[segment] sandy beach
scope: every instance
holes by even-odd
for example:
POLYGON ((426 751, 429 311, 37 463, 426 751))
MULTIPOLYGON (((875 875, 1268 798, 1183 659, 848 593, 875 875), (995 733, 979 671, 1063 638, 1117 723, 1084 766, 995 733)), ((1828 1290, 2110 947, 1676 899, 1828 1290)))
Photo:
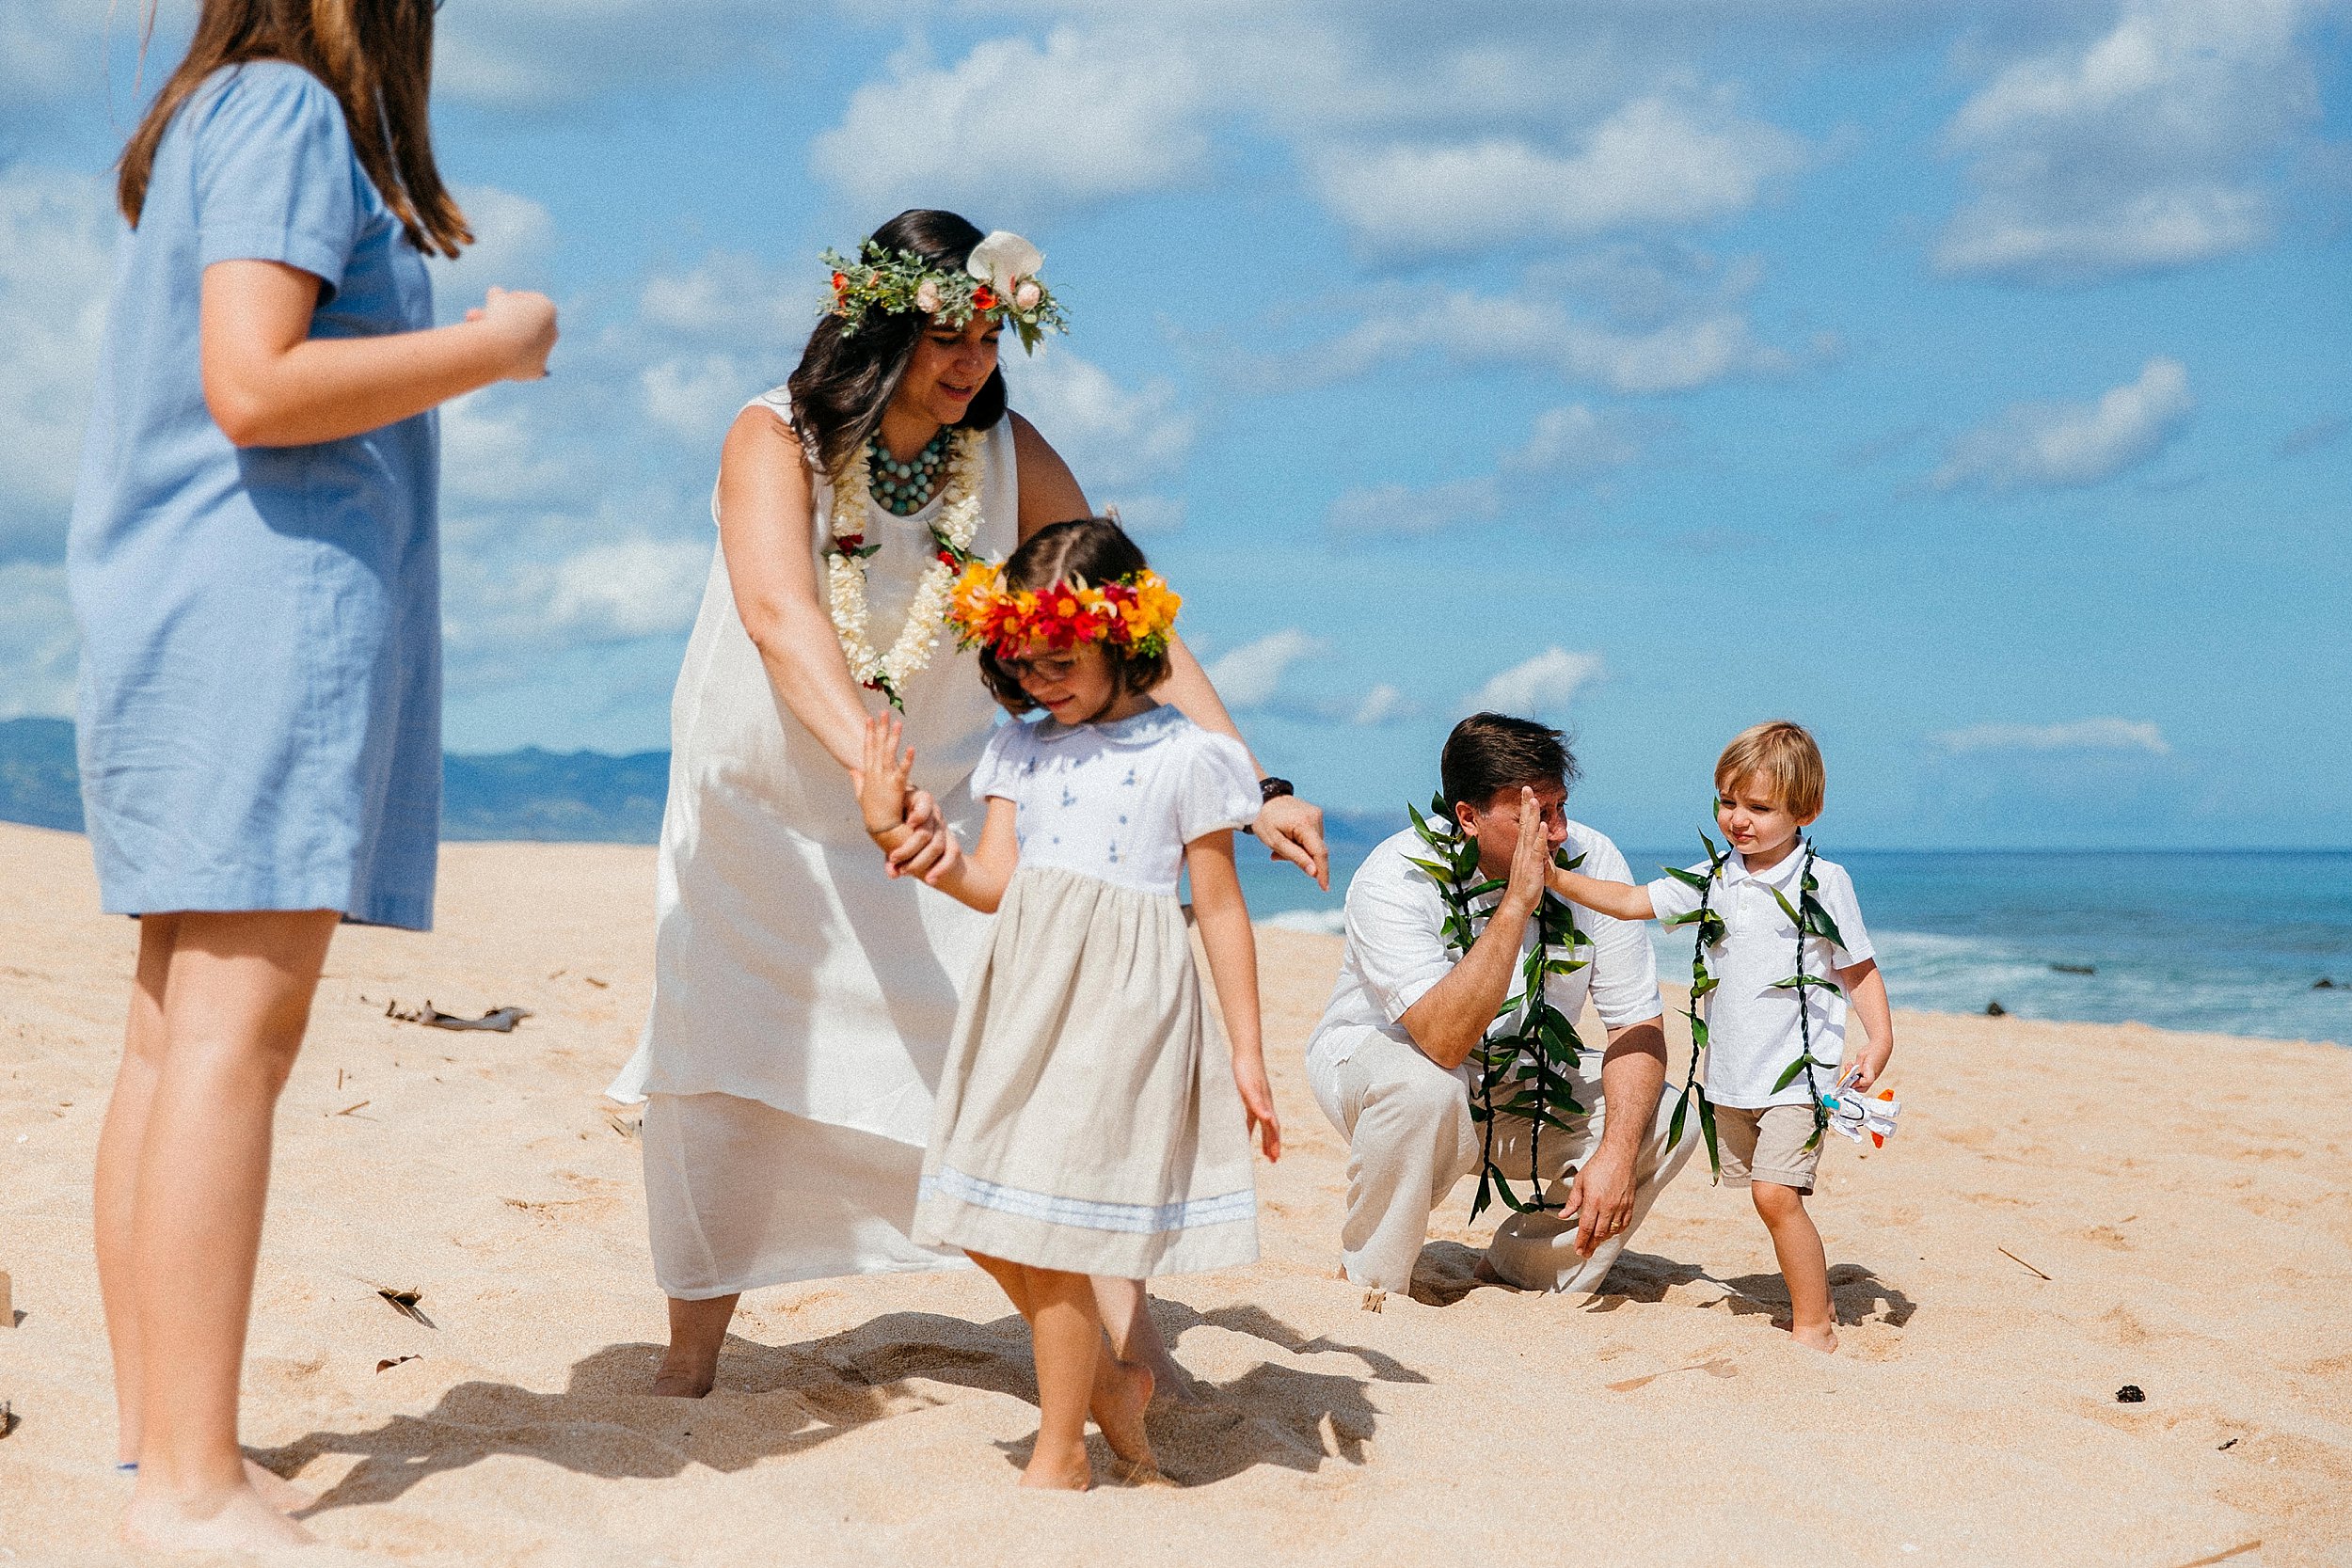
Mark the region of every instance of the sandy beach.
MULTIPOLYGON (((1334 1272, 1345 1150, 1307 1097, 1298 1053, 1339 960, 1336 939, 1262 930, 1269 1050, 1290 1152, 1260 1176, 1263 1259, 1254 1268, 1162 1282, 1160 1323, 1211 1402, 1154 1418, 1169 1487, 1038 1497, 1013 1487, 1036 1417, 1021 1324, 976 1273, 815 1282, 750 1295, 708 1400, 661 1401, 644 1393, 664 1318, 649 1271, 632 1120, 599 1094, 631 1047, 649 992, 653 851, 633 847, 447 847, 436 933, 342 932, 280 1116, 277 1177, 249 1351, 246 1437, 261 1461, 317 1493, 318 1560, 555 1565, 631 1563, 1756 1563, 2283 1565, 2352 1563, 2352 1055, 2341 1047, 2000 1019, 1899 1013, 1902 1132, 1878 1152, 1834 1140, 1819 1200, 1845 1350, 1827 1359, 1788 1342, 1769 1244, 1744 1196, 1686 1173, 1591 1304, 1474 1286, 1466 1182, 1424 1253, 1415 1292, 1375 1310, 1334 1272), (512 1035, 433 1031, 386 1016, 426 1002, 465 1016, 510 1003, 532 1013, 512 1035), (422 1323, 398 1313, 376 1288, 416 1289, 422 1323)), ((120 1561, 110 1381, 90 1248, 88 1177, 124 1009, 135 926, 99 914, 87 846, 77 836, 0 826, 0 1268, 13 1277, 15 1325, 0 1328, 0 1393, 16 1418, 0 1446, 0 1556, 59 1565, 120 1561)))

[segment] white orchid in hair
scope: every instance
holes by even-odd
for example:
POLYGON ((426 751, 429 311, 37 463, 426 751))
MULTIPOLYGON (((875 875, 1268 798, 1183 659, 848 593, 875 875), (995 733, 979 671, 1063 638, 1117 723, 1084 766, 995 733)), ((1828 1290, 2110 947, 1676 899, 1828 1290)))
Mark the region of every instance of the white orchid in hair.
POLYGON ((972 249, 966 268, 974 277, 1004 293, 1010 293, 1021 279, 1034 277, 1041 266, 1043 254, 1025 238, 1009 231, 995 230, 972 249))

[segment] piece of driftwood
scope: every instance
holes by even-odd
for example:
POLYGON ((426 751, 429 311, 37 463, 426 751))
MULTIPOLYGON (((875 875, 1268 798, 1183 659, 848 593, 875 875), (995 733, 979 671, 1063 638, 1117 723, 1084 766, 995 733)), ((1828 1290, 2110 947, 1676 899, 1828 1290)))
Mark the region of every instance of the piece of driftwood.
POLYGON ((15 1320, 12 1299, 12 1286, 9 1275, 4 1271, 0 1271, 0 1328, 13 1328, 15 1320))
POLYGON ((388 1002, 385 1016, 395 1021, 451 1030, 480 1030, 495 1032, 511 1032, 520 1021, 533 1015, 527 1010, 516 1006, 500 1006, 473 1020, 439 1012, 429 1000, 417 1008, 402 1010, 396 1001, 388 1002))
POLYGON ((2259 1537, 2218 1552, 2181 1564, 2178 1568, 2210 1568, 2214 1565, 2260 1548, 2263 1543, 2259 1537))

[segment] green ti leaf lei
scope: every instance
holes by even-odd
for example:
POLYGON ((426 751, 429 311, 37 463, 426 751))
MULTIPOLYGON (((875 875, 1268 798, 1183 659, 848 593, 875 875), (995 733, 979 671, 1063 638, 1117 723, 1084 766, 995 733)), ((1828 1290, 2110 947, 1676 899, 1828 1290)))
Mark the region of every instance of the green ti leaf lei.
MULTIPOLYGON (((1547 1127, 1568 1133, 1568 1117, 1584 1114, 1571 1088, 1583 1046, 1571 1021, 1548 1000, 1547 981, 1583 968, 1588 960, 1573 957, 1590 939, 1575 926, 1573 907, 1547 889, 1536 911, 1537 939, 1521 963, 1518 990, 1502 1003, 1494 1024, 1470 1058, 1477 1070, 1470 1110, 1482 1129, 1482 1174, 1470 1212, 1473 1221, 1497 1196, 1515 1213, 1559 1209, 1542 1199, 1540 1137, 1547 1127), (1522 1200, 1493 1157, 1497 1117, 1520 1117, 1530 1124, 1530 1190, 1522 1200)), ((1407 857, 1436 882, 1447 907, 1443 933, 1449 946, 1466 956, 1492 911, 1472 909, 1473 900, 1503 891, 1505 881, 1480 876, 1477 844, 1456 828, 1442 795, 1433 799, 1429 817, 1407 804, 1415 832, 1434 858, 1407 857)), ((1568 858, 1565 849, 1555 852, 1554 864, 1575 870, 1584 857, 1568 858)))
MULTIPOLYGON (((1668 876, 1702 893, 1699 908, 1666 923, 1669 927, 1696 926, 1688 1010, 1693 1046, 1686 1084, 1670 1119, 1668 1148, 1678 1144, 1693 1101, 1714 1177, 1720 1180, 1720 1157, 1714 1111, 1700 1081, 1701 1061, 1708 1046, 1708 1025, 1702 1003, 1720 982, 1708 969, 1707 952, 1723 942, 1727 930, 1722 915, 1710 907, 1711 895, 1729 855, 1702 832, 1709 869, 1704 875, 1680 867, 1661 866, 1668 876)), ((1836 986, 1835 979, 1806 973, 1805 943, 1808 935, 1842 947, 1842 935, 1818 896, 1818 880, 1813 873, 1816 848, 1808 839, 1804 844, 1799 899, 1794 907, 1777 888, 1767 888, 1797 931, 1795 973, 1772 988, 1797 991, 1802 1051, 1772 1086, 1775 1095, 1804 1074, 1807 1084, 1815 1126, 1804 1148, 1816 1148, 1828 1129, 1828 1116, 1814 1069, 1835 1070, 1835 1065, 1813 1056, 1807 989, 1836 986)))

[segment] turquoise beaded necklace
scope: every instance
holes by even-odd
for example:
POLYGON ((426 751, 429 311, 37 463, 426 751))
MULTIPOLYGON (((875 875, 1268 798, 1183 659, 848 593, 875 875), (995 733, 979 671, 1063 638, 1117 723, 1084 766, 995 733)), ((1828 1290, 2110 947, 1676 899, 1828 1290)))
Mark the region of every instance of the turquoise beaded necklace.
POLYGON ((866 454, 870 494, 879 504, 897 516, 909 516, 930 503, 947 465, 951 448, 952 427, 944 425, 912 460, 901 463, 893 457, 879 430, 868 439, 866 454))

